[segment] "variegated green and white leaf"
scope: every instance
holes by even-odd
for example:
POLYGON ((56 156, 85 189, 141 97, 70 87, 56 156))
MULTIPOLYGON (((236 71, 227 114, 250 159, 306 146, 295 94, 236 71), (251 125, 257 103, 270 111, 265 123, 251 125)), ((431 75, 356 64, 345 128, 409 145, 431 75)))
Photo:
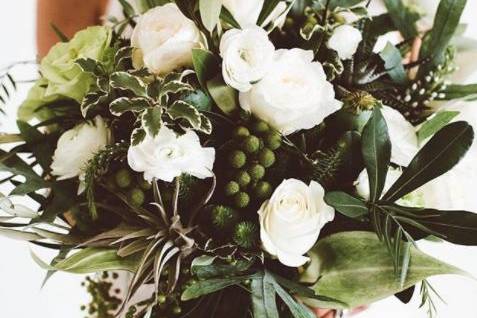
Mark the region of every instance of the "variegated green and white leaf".
POLYGON ((130 91, 139 96, 147 97, 146 85, 141 78, 137 77, 126 72, 114 72, 110 78, 110 82, 111 86, 117 89, 126 90, 130 91))
POLYGON ((142 128, 137 128, 133 130, 131 137, 131 142, 132 146, 135 146, 139 144, 145 139, 146 135, 146 131, 141 127, 142 128))
POLYGON ((132 98, 122 97, 113 101, 110 105, 110 110, 112 114, 116 116, 120 116, 127 112, 133 112, 135 113, 143 111, 152 106, 147 99, 142 97, 132 98))
POLYGON ((108 100, 108 96, 105 92, 101 91, 95 91, 87 94, 84 98, 81 105, 81 112, 83 116, 83 117, 87 117, 89 111, 94 108, 107 101, 108 100))
POLYGON ((157 135, 162 125, 162 114, 163 112, 161 107, 150 107, 144 111, 141 117, 142 127, 153 137, 157 135))
POLYGON ((189 122, 191 126, 195 129, 199 129, 201 126, 201 115, 199 111, 193 106, 185 102, 181 101, 175 101, 167 111, 168 115, 174 120, 183 119, 189 122))

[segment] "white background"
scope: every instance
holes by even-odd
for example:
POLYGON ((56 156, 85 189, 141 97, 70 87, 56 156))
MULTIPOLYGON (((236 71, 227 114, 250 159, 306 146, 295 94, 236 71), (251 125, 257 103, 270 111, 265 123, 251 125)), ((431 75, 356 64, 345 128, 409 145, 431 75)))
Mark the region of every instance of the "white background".
MULTIPOLYGON (((41 291, 40 287, 45 273, 30 258, 30 246, 24 243, 0 238, 0 318, 79 318, 84 316, 79 309, 80 305, 85 303, 88 297, 80 285, 83 277, 67 274, 56 274, 41 291)), ((10 1, 2 0, 0 4, 0 69, 14 61, 35 59, 35 0, 22 0, 10 1)), ((477 281, 455 276, 446 276, 430 279, 436 288, 448 304, 438 303, 439 317, 448 318, 477 318, 477 281)), ((477 276, 477 248, 454 246, 447 244, 423 243, 422 248, 428 253, 459 267, 477 276)), ((393 298, 385 300, 373 305, 366 313, 361 314, 358 318, 426 318, 425 311, 417 309, 420 300, 416 297, 410 305, 404 306, 393 298)), ((0 117, 0 131, 15 132, 15 108, 25 97, 29 85, 22 85, 16 95, 7 106, 7 117, 0 117)), ((477 38, 477 24, 475 20, 477 9, 477 0, 470 0, 463 20, 469 24, 468 34, 477 38)), ((17 69, 16 74, 19 79, 33 79, 36 73, 30 67, 17 69)), ((44 257, 51 255, 49 252, 35 248, 35 252, 44 257)), ((0 188, 0 192, 6 192, 6 188, 0 188)), ((438 0, 426 0, 426 2, 435 2, 438 0)), ((477 60, 474 67, 477 68, 477 60)))

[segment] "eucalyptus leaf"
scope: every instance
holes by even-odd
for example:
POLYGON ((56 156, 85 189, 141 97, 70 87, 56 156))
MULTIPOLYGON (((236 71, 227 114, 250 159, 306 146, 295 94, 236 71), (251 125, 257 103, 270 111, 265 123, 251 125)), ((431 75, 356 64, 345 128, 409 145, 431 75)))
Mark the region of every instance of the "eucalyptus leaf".
POLYGON ((361 218, 369 213, 368 208, 364 202, 344 192, 335 191, 337 192, 328 192, 325 197, 325 201, 328 205, 332 206, 335 210, 348 217, 353 218, 361 218))
MULTIPOLYGON (((328 237, 319 241, 312 251, 318 255, 319 263, 311 265, 319 268, 320 278, 313 288, 316 293, 341 300, 350 308, 366 305, 400 292, 431 276, 446 274, 464 274, 462 271, 423 253, 412 246, 410 250, 410 264, 408 274, 403 285, 396 278, 392 259, 384 243, 379 240, 376 234, 369 232, 343 232, 328 237)), ((323 308, 343 308, 343 304, 307 300, 305 303, 323 308)))
POLYGON ((208 90, 214 101, 221 111, 228 115, 230 115, 234 112, 239 108, 238 101, 238 93, 224 82, 221 76, 207 82, 207 86, 208 90))
POLYGON ((252 309, 254 318, 274 318, 279 317, 276 300, 276 294, 274 280, 267 271, 262 275, 252 280, 251 285, 252 309))
POLYGON ((370 201, 374 202, 379 199, 383 190, 390 161, 391 153, 391 145, 387 125, 379 107, 375 107, 372 115, 368 122, 363 129, 362 138, 362 153, 366 168, 368 172, 370 188, 370 201))
POLYGON ((402 63, 403 59, 401 55, 400 50, 393 45, 389 41, 379 55, 385 63, 385 68, 389 75, 395 83, 402 85, 407 82, 407 74, 402 63))
POLYGON ((449 124, 440 130, 423 146, 397 181, 391 187, 383 197, 383 200, 393 202, 399 199, 423 185, 429 181, 445 173, 454 167, 466 153, 472 144, 474 137, 474 133, 472 128, 468 123, 460 121, 449 124))

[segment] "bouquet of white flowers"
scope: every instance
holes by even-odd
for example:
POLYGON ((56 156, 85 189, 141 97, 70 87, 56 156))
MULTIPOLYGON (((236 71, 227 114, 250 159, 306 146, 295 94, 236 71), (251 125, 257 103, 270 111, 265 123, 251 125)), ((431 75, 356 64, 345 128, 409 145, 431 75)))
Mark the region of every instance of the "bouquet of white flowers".
MULTIPOLYGON (((433 314, 433 290, 426 278, 441 274, 463 274, 460 270, 421 252, 415 242, 431 237, 462 245, 477 245, 477 213, 430 208, 426 202, 437 183, 431 181, 453 169, 473 143, 474 131, 465 121, 453 121, 459 111, 439 110, 437 101, 477 98, 477 86, 448 83, 458 51, 452 42, 467 0, 441 0, 432 30, 418 30, 419 11, 400 0, 385 0, 387 12, 377 16, 368 15, 369 1, 353 0, 144 0, 139 12, 122 0, 125 20, 111 19, 111 26, 89 27, 68 39, 57 30, 61 40, 40 63, 40 77, 18 111, 18 134, 0 134, 0 143, 13 143, 10 151, 0 152, 0 170, 11 174, 0 182, 13 184, 14 190, 1 198, 0 234, 58 250, 58 257, 47 263, 34 255, 34 260, 51 274, 57 271, 84 273, 130 271, 133 277, 123 298, 115 297, 110 283, 99 277, 87 281, 94 298, 88 309, 91 317, 199 317, 315 318, 314 308, 346 309, 366 305, 392 295, 407 303, 419 283, 423 301, 433 314), (377 46, 378 39, 398 30, 403 41, 377 46), (39 204, 37 211, 16 203, 15 196, 27 196, 39 204), (153 290, 141 302, 132 299, 145 284, 153 290), (130 39, 124 34, 127 27, 134 29, 130 39)), ((4 81, 15 85, 14 78, 5 73, 4 81)), ((4 101, 9 93, 6 82, 1 96, 4 101)))

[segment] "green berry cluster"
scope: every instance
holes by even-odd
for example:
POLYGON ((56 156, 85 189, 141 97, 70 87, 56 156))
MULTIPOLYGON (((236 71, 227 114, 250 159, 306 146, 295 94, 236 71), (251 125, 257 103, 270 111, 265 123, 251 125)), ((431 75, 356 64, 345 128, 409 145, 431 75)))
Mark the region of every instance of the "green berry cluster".
POLYGON ((141 206, 145 204, 146 198, 146 192, 152 189, 152 184, 143 179, 142 175, 134 175, 129 169, 123 168, 117 171, 114 175, 113 185, 126 192, 129 200, 134 206, 141 206))
POLYGON ((233 132, 233 146, 228 155, 227 160, 228 167, 232 169, 228 181, 225 185, 224 191, 226 196, 231 198, 234 207, 240 209, 247 208, 253 199, 262 201, 270 196, 272 192, 272 187, 270 183, 266 181, 266 170, 274 165, 276 161, 276 156, 275 151, 282 145, 282 138, 280 134, 272 129, 266 122, 257 120, 253 120, 245 125, 237 127, 233 132))
POLYGON ((122 300, 116 296, 120 293, 120 289, 113 289, 113 281, 118 278, 118 273, 113 273, 103 272, 102 275, 96 278, 86 277, 86 281, 81 284, 85 287, 92 298, 91 302, 87 305, 81 306, 81 310, 86 312, 89 318, 97 317, 100 318, 115 318, 114 312, 119 308, 122 300))

